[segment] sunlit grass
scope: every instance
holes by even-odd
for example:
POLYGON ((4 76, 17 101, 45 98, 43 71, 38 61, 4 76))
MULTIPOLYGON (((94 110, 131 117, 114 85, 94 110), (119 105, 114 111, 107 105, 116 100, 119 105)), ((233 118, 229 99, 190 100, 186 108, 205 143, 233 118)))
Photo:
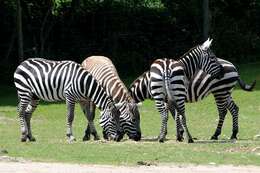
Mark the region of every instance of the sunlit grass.
MULTIPOLYGON (((16 107, 16 93, 14 89, 5 87, 1 87, 0 113, 0 155, 2 155, 1 150, 6 149, 10 157, 21 157, 36 161, 47 161, 98 164, 136 165, 138 161, 144 161, 153 164, 185 163, 202 164, 213 164, 256 165, 260 165, 260 139, 254 139, 255 135, 260 135, 260 89, 253 92, 247 92, 237 89, 233 92, 233 97, 235 101, 240 108, 239 121, 240 128, 239 135, 239 140, 235 142, 229 140, 232 128, 232 123, 230 114, 227 115, 220 140, 214 142, 209 140, 216 127, 218 116, 216 106, 212 96, 207 97, 206 99, 198 103, 186 104, 186 113, 189 129, 193 137, 197 138, 196 143, 192 144, 182 143, 176 142, 175 138, 176 130, 175 123, 169 114, 167 141, 161 144, 154 139, 158 136, 161 122, 159 114, 154 106, 154 102, 149 100, 145 101, 140 109, 141 117, 142 141, 138 142, 131 141, 125 138, 122 142, 95 141, 81 142, 86 124, 86 120, 78 105, 76 106, 75 118, 73 126, 74 134, 78 141, 71 144, 67 143, 65 135, 66 129, 66 108, 64 103, 56 104, 52 104, 40 103, 32 118, 32 125, 33 133, 37 140, 35 143, 20 143, 20 129, 17 116, 16 107)), ((260 71, 256 68, 247 68, 242 65, 241 70, 242 78, 249 82, 256 78, 260 83, 260 71)), ((98 117, 99 113, 97 110, 96 127, 101 137, 101 129, 98 123, 98 117)))

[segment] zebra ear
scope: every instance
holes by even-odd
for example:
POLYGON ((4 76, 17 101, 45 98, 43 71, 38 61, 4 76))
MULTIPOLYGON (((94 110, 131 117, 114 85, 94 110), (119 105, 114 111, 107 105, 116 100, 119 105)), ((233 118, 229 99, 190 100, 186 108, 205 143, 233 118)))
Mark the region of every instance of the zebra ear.
POLYGON ((201 46, 202 50, 206 50, 210 48, 208 47, 210 47, 213 40, 213 39, 208 38, 201 46))

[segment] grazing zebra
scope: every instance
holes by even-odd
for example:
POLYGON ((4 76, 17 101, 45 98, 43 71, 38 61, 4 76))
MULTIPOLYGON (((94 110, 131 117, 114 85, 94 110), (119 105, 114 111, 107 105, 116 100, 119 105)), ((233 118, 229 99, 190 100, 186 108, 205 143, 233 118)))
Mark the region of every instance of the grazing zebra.
MULTIPOLYGON (((112 62, 109 58, 101 56, 91 56, 86 59, 82 62, 82 66, 91 73, 106 90, 107 94, 111 96, 115 103, 119 106, 120 116, 120 127, 122 128, 120 131, 122 139, 125 132, 130 139, 139 140, 141 139, 140 121, 140 117, 137 105, 136 104, 125 86, 119 77, 117 71, 112 62)), ((89 123, 85 131, 85 135, 83 140, 88 140, 90 135, 89 136, 90 131, 96 138, 97 137, 97 133, 93 124, 94 123, 89 123)), ((93 122, 95 110, 94 104, 88 104, 86 109, 89 109, 88 114, 89 119, 92 119, 93 122)), ((106 135, 103 136, 106 138, 106 135)))
MULTIPOLYGON (((222 78, 218 79, 213 79, 206 73, 199 69, 193 76, 189 82, 187 89, 187 93, 186 102, 196 102, 201 100, 207 96, 211 93, 214 95, 215 100, 219 114, 219 121, 215 132, 211 139, 217 140, 221 132, 222 126, 228 109, 232 116, 233 124, 233 128, 232 132, 231 139, 237 139, 238 127, 238 114, 239 108, 235 103, 231 95, 233 89, 238 81, 241 88, 246 91, 252 91, 255 85, 256 81, 255 81, 250 85, 245 84, 240 78, 236 68, 233 64, 225 60, 217 58, 223 67, 224 74, 222 78)), ((135 99, 136 103, 142 102, 146 99, 152 99, 150 88, 150 72, 146 71, 140 76, 130 85, 129 89, 131 96, 135 99)), ((177 134, 178 140, 182 140, 183 129, 181 129, 179 134, 177 134)), ((175 119, 175 110, 171 110, 173 118, 175 119)), ((165 102, 165 108, 168 113, 168 108, 165 102)), ((167 127, 167 124, 163 125, 162 123, 162 128, 163 126, 167 127)))
POLYGON ((102 114, 102 120, 101 124, 106 130, 107 135, 114 139, 118 138, 117 131, 119 120, 116 118, 119 116, 119 112, 115 106, 114 103, 106 93, 104 89, 100 86, 90 73, 84 69, 78 64, 72 61, 53 61, 37 58, 32 58, 24 61, 18 66, 14 74, 14 82, 17 90, 19 102, 18 107, 21 129, 21 141, 23 142, 29 139, 29 141, 35 141, 35 139, 32 135, 30 123, 31 116, 37 106, 40 99, 51 102, 65 100, 67 107, 67 130, 66 134, 70 142, 75 139, 72 133, 72 124, 74 117, 74 112, 75 102, 83 102, 89 97, 98 107, 104 111, 102 114))
MULTIPOLYGON (((180 120, 181 124, 176 123, 177 134, 182 125, 185 131, 188 141, 188 143, 192 143, 193 141, 192 137, 189 132, 188 128, 186 124, 185 107, 185 100, 187 96, 187 88, 188 82, 199 68, 211 75, 211 78, 219 78, 223 73, 223 68, 217 60, 216 56, 210 51, 211 40, 207 39, 202 45, 199 45, 191 49, 181 57, 178 61, 174 61, 169 59, 158 59, 153 62, 150 69, 150 85, 152 98, 155 99, 156 106, 160 113, 162 118, 162 124, 165 125, 167 124, 167 112, 165 108, 165 101, 168 102, 169 109, 176 109, 177 113, 176 122, 180 120)), ((159 141, 163 142, 165 137, 167 126, 161 126, 161 132, 159 137, 159 141)))

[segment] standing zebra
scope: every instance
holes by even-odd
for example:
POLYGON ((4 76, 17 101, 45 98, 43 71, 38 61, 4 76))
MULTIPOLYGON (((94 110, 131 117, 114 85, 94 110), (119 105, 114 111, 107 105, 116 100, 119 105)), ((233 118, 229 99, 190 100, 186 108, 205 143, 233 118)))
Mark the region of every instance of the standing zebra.
POLYGON ((67 107, 67 136, 70 142, 75 139, 72 133, 72 124, 74 117, 74 112, 75 102, 79 101, 80 102, 90 98, 100 109, 104 110, 102 118, 102 126, 107 129, 106 134, 114 139, 118 138, 117 133, 118 120, 117 119, 119 112, 110 98, 89 72, 84 69, 78 64, 72 61, 53 61, 37 58, 35 58, 26 60, 19 65, 14 74, 14 81, 18 94, 19 103, 18 107, 21 129, 21 141, 23 142, 29 139, 29 141, 35 141, 35 139, 32 135, 30 123, 31 116, 37 106, 40 99, 51 102, 65 100, 67 107))
MULTIPOLYGON (((112 62, 109 58, 102 56, 91 56, 86 59, 82 62, 82 66, 91 73, 105 89, 108 95, 110 95, 115 103, 119 106, 120 116, 120 127, 122 128, 120 131, 122 139, 125 132, 130 139, 139 140, 141 139, 140 121, 140 117, 137 105, 136 104, 125 86, 119 77, 116 69, 112 62)), ((97 133, 95 129, 93 122, 95 110, 95 105, 90 103, 86 105, 86 109, 91 111, 86 111, 88 114, 89 123, 85 131, 85 135, 83 140, 88 140, 90 131, 94 135, 95 139, 97 137, 97 133)), ((103 136, 106 138, 106 135, 103 136)))
MULTIPOLYGON (((187 89, 187 93, 186 102, 196 102, 201 100, 207 96, 211 93, 214 95, 215 100, 219 114, 219 121, 216 130, 214 134, 211 138, 217 140, 221 132, 222 126, 228 109, 232 116, 233 124, 233 128, 232 132, 231 139, 236 139, 238 131, 238 113, 239 109, 233 100, 231 95, 233 89, 238 81, 241 88, 246 91, 252 91, 255 85, 255 80, 251 86, 246 84, 240 78, 236 68, 233 64, 227 61, 222 59, 217 59, 223 67, 224 73, 223 77, 219 79, 213 79, 206 73, 199 69, 193 76, 189 82, 187 89)), ((146 71, 140 76, 130 85, 129 90, 131 92, 131 96, 134 98, 137 103, 144 101, 146 99, 152 99, 150 88, 150 72, 146 71)), ((177 134, 177 139, 182 140, 183 129, 181 129, 179 134, 177 134)), ((171 110, 172 115, 175 120, 175 110, 171 110)), ((168 107, 165 102, 165 108, 168 113, 168 107)), ((167 127, 167 124, 162 124, 162 128, 163 126, 167 127)))
MULTIPOLYGON (((176 123, 177 134, 182 125, 186 133, 189 144, 193 142, 192 137, 189 132, 186 124, 185 107, 185 100, 187 96, 187 87, 188 83, 197 70, 200 69, 211 75, 212 78, 216 78, 220 77, 223 73, 223 68, 217 60, 217 59, 210 49, 211 41, 209 39, 201 45, 199 45, 191 49, 186 53, 177 61, 166 59, 161 59, 155 60, 151 66, 150 71, 150 78, 151 92, 152 98, 155 98, 156 106, 160 113, 162 118, 162 124, 166 125, 168 116, 165 107, 165 102, 169 102, 170 109, 176 109, 177 113, 176 121, 179 122, 179 118, 181 123, 181 124, 176 123)), ((167 127, 162 125, 161 132, 159 137, 159 141, 164 141, 165 136, 167 127)))

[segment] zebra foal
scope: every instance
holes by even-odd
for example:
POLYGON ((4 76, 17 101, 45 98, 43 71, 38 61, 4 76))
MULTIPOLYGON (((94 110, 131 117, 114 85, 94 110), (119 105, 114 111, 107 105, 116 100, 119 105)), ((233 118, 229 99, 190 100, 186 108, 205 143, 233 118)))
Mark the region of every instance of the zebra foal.
MULTIPOLYGON (((82 62, 82 66, 94 76, 102 87, 106 90, 107 94, 112 97, 113 101, 115 102, 119 109, 120 113, 120 125, 121 129, 119 133, 121 134, 119 138, 123 138, 124 132, 128 135, 130 139, 133 139, 137 141, 141 139, 140 118, 138 108, 134 100, 131 96, 124 84, 121 80, 119 76, 115 67, 110 59, 106 57, 102 56, 92 56, 87 58, 82 62)), ((85 135, 83 140, 88 140, 91 132, 93 134, 95 139, 97 137, 97 133, 93 123, 94 116, 95 110, 95 105, 90 102, 86 105, 85 110, 89 110, 91 111, 86 111, 89 123, 85 131, 85 135)), ((108 138, 106 134, 104 134, 104 138, 108 138)))
POLYGON ((54 61, 38 58, 33 58, 24 61, 19 65, 14 73, 14 81, 17 91, 19 101, 18 108, 21 130, 21 141, 24 142, 28 139, 31 141, 35 141, 35 139, 32 135, 30 121, 32 114, 35 110, 40 99, 49 102, 60 101, 65 100, 67 107, 67 130, 66 134, 69 141, 75 140, 72 131, 72 124, 74 117, 74 111, 75 103, 84 101, 89 98, 102 110, 104 111, 101 116, 104 121, 102 125, 104 127, 109 127, 107 131, 106 130, 107 135, 114 139, 117 138, 118 119, 117 119, 119 112, 110 98, 89 72, 84 69, 78 64, 72 61, 54 61))

